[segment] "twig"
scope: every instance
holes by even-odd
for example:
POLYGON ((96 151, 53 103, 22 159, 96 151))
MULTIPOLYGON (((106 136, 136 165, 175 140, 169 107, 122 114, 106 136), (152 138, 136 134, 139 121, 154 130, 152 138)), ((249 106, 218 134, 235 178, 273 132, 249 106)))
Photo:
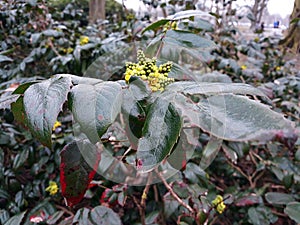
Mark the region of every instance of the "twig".
POLYGON ((153 187, 154 194, 154 198, 157 203, 162 205, 161 209, 163 210, 159 210, 160 218, 160 223, 157 224, 166 225, 166 221, 164 211, 164 201, 159 201, 159 196, 157 186, 155 184, 151 187, 153 187))
POLYGON ((147 183, 143 192, 141 202, 140 204, 142 208, 145 208, 147 196, 149 191, 150 185, 151 187, 152 177, 152 172, 151 172, 148 177, 147 183))
POLYGON ((249 154, 250 157, 252 162, 256 165, 257 165, 257 163, 255 159, 252 151, 250 151, 249 154))
POLYGON ((74 214, 72 212, 65 208, 59 205, 55 205, 56 207, 57 208, 61 210, 72 217, 74 217, 74 214))
POLYGON ((156 185, 153 185, 154 195, 156 203, 157 202, 159 202, 158 192, 157 187, 156 185))
MULTIPOLYGON (((254 178, 253 183, 256 187, 256 185, 257 181, 264 175, 265 171, 264 170, 262 171, 254 178)), ((255 175, 257 174, 256 172, 255 175)))
POLYGON ((55 48, 53 44, 53 43, 49 37, 48 42, 48 43, 51 48, 56 55, 61 57, 61 56, 57 50, 55 48))
POLYGON ((240 76, 240 80, 241 79, 243 83, 246 83, 245 78, 244 80, 243 76, 240 76))
POLYGON ((167 189, 176 201, 177 200, 183 207, 187 208, 192 214, 194 212, 193 209, 180 198, 179 197, 173 190, 170 185, 166 182, 165 178, 162 176, 160 172, 156 171, 159 177, 160 178, 167 189))
POLYGON ((161 38, 161 42, 157 51, 155 57, 158 58, 158 56, 163 46, 163 41, 162 41, 165 37, 165 33, 161 38))
POLYGON ((247 179, 250 184, 251 188, 254 188, 252 178, 253 177, 249 176, 242 171, 240 167, 239 169, 239 167, 234 165, 231 161, 227 159, 227 162, 235 169, 247 179))
POLYGON ((142 225, 146 225, 145 218, 145 212, 143 207, 141 207, 141 206, 136 198, 136 197, 133 196, 133 199, 138 208, 140 216, 141 216, 141 221, 142 225))
POLYGON ((131 145, 122 156, 120 159, 121 162, 127 154, 131 151, 131 145))
POLYGON ((276 216, 284 217, 284 218, 288 217, 286 214, 278 212, 274 210, 271 210, 273 214, 278 215, 276 216))

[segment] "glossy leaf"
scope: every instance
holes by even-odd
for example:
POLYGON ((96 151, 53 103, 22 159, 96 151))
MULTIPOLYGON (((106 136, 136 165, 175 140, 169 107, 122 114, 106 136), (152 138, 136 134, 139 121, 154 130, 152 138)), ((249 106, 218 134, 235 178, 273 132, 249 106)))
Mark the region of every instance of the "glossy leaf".
POLYGON ((85 133, 92 143, 98 142, 103 134, 105 133, 108 128, 114 121, 119 113, 121 109, 122 99, 122 89, 119 83, 113 82, 103 82, 95 85, 83 84, 79 84, 73 88, 70 94, 70 101, 71 109, 73 113, 75 120, 80 124, 81 130, 85 133))
POLYGON ((236 152, 231 148, 225 144, 222 144, 222 148, 227 158, 229 158, 235 165, 237 162, 238 157, 236 152))
POLYGON ((166 57, 163 58, 169 58, 165 56, 169 56, 168 55, 180 54, 184 52, 196 58, 203 56, 204 52, 212 49, 216 47, 215 43, 212 41, 204 38, 198 35, 192 33, 173 30, 169 30, 166 34, 164 39, 163 40, 164 45, 162 51, 161 55, 162 54, 166 57))
POLYGON ((288 204, 284 210, 285 213, 296 222, 299 223, 300 223, 300 213, 299 215, 300 209, 300 203, 298 202, 292 202, 288 204))
POLYGON ((214 30, 214 28, 213 24, 208 21, 204 19, 198 18, 196 18, 194 22, 192 24, 193 27, 197 29, 205 30, 206 31, 210 31, 210 32, 214 30))
POLYGON ((200 163, 200 167, 204 170, 211 164, 217 155, 222 145, 223 140, 213 137, 211 137, 210 140, 205 147, 203 151, 202 157, 200 163))
POLYGON ((79 224, 94 225, 120 225, 122 224, 120 219, 118 215, 112 209, 102 206, 97 206, 91 210, 87 208, 82 208, 78 210, 73 220, 73 223, 79 224))
POLYGON ((31 85, 25 92, 23 101, 24 103, 24 107, 27 118, 29 128, 32 134, 42 143, 51 149, 51 135, 53 126, 62 107, 67 98, 67 95, 70 89, 71 83, 71 79, 66 77, 64 78, 54 77, 43 82, 31 85))
POLYGON ((155 21, 155 22, 151 24, 142 31, 142 34, 146 32, 147 31, 151 30, 155 30, 162 26, 166 24, 170 21, 172 20, 168 19, 160 19, 162 20, 155 21))
POLYGON ((273 192, 269 192, 265 194, 265 197, 267 201, 271 204, 274 204, 285 205, 295 200, 292 195, 287 194, 285 193, 273 192))
POLYGON ((21 225, 22 220, 26 212, 27 211, 23 212, 12 217, 7 221, 6 221, 4 225, 21 225))
POLYGON ((34 81, 33 82, 29 82, 19 85, 12 94, 14 95, 18 95, 19 96, 17 100, 16 101, 11 103, 11 109, 13 113, 14 117, 15 120, 20 123, 26 126, 27 126, 27 118, 25 112, 23 99, 25 98, 22 95, 30 86, 38 82, 34 81))
POLYGON ((64 211, 59 211, 55 212, 53 215, 52 214, 48 220, 47 218, 47 224, 49 225, 53 225, 57 224, 57 221, 64 215, 64 211))
POLYGON ((13 113, 14 117, 15 120, 20 123, 26 126, 27 126, 27 117, 25 113, 24 105, 23 101, 24 97, 22 96, 20 96, 17 100, 17 101, 12 103, 11 105, 11 109, 13 113))
POLYGON ((159 52, 158 59, 165 60, 170 60, 174 62, 174 63, 178 63, 181 57, 187 57, 183 54, 187 54, 198 62, 198 63, 206 60, 208 56, 207 52, 212 49, 216 48, 216 44, 212 41, 195 34, 187 32, 175 30, 168 30, 165 34, 158 36, 154 39, 151 42, 147 48, 146 53, 150 55, 155 56, 157 52, 159 52))
POLYGON ((16 102, 19 97, 19 95, 7 95, 9 96, 1 97, 0 102, 0 109, 10 108, 12 103, 16 102))
POLYGON ((112 209, 102 206, 98 206, 91 210, 90 215, 91 219, 95 224, 104 225, 120 225, 122 224, 120 219, 118 215, 112 209))
POLYGON ((289 135, 293 135, 293 131, 294 129, 291 123, 280 114, 273 111, 268 107, 258 102, 243 96, 233 95, 219 95, 199 98, 196 102, 192 99, 185 96, 176 95, 175 105, 181 109, 183 114, 187 117, 194 126, 197 126, 204 130, 221 139, 236 141, 246 141, 251 140, 266 141, 274 139, 280 132, 285 132, 289 135))
POLYGON ((13 60, 13 59, 4 55, 0 54, 0 63, 5 62, 12 62, 13 60))
POLYGON ((59 74, 55 76, 62 77, 70 78, 72 82, 72 84, 76 85, 81 84, 87 84, 94 85, 104 82, 103 80, 90 77, 82 77, 70 74, 59 74))
POLYGON ((249 207, 248 214, 249 222, 254 225, 267 225, 275 223, 278 219, 278 217, 272 214, 272 212, 269 208, 265 207, 251 207, 250 209, 249 207))
POLYGON ((226 94, 230 93, 235 94, 249 95, 264 96, 265 98, 265 94, 258 89, 252 86, 247 84, 237 83, 222 83, 200 82, 186 81, 182 81, 180 82, 176 82, 167 86, 166 90, 170 90, 185 93, 183 94, 194 95, 211 95, 226 94))
POLYGON ((137 152, 137 157, 142 163, 142 171, 149 171, 153 169, 167 157, 176 143, 179 136, 182 125, 182 120, 180 114, 171 102, 166 99, 162 98, 157 98, 155 102, 151 106, 146 117, 145 125, 144 125, 142 133, 143 137, 139 140, 137 152))
POLYGON ((60 155, 61 159, 60 172, 60 176, 61 190, 64 197, 68 206, 73 206, 81 201, 85 193, 97 170, 100 159, 100 154, 95 146, 86 140, 80 140, 82 141, 73 142, 69 144, 61 151, 60 155))
POLYGON ((212 17, 209 13, 201 11, 202 10, 184 10, 186 11, 181 11, 179 12, 169 16, 168 19, 177 20, 188 18, 196 16, 199 17, 212 17))
POLYGON ((24 225, 32 225, 32 222, 30 222, 30 219, 37 217, 42 219, 43 220, 47 220, 45 219, 50 217, 49 216, 53 215, 56 211, 56 210, 53 204, 49 202, 49 198, 47 198, 45 199, 39 203, 27 214, 26 219, 24 225))
POLYGON ((24 94, 25 91, 32 85, 37 83, 37 81, 31 81, 33 82, 28 82, 20 85, 14 90, 12 94, 24 94))

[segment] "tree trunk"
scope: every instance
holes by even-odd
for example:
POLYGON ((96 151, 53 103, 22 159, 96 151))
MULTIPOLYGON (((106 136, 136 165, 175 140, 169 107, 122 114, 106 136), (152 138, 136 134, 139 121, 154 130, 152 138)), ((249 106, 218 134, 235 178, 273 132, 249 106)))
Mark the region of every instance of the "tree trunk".
POLYGON ((252 29, 256 28, 257 25, 261 23, 261 19, 265 8, 266 8, 268 0, 255 0, 255 2, 252 8, 252 12, 254 17, 254 19, 255 20, 251 21, 251 26, 250 28, 252 29))
POLYGON ((294 4, 294 8, 292 13, 290 17, 290 21, 294 21, 289 27, 288 32, 286 36, 279 44, 280 44, 284 47, 290 48, 294 53, 300 53, 300 0, 295 0, 294 4))
POLYGON ((89 3, 89 21, 90 23, 94 23, 98 21, 96 20, 104 20, 105 18, 105 0, 90 0, 89 3))

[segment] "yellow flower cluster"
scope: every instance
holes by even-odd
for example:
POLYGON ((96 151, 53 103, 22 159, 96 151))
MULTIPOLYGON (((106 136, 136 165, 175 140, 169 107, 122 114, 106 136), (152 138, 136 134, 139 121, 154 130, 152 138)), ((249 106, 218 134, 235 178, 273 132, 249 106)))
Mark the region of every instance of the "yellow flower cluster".
POLYGON ((247 66, 246 65, 242 65, 241 68, 243 70, 247 69, 247 66))
POLYGON ((61 122, 57 121, 56 121, 53 126, 52 130, 55 131, 56 129, 57 128, 61 126, 62 125, 61 122))
POLYGON ((168 62, 159 66, 159 68, 156 64, 156 58, 151 58, 153 59, 146 58, 143 52, 144 51, 138 50, 137 54, 138 62, 138 63, 126 62, 125 80, 128 82, 132 76, 137 76, 141 78, 142 80, 147 81, 152 91, 163 91, 166 86, 171 83, 174 82, 174 78, 168 78, 168 74, 171 70, 172 66, 172 62, 168 62))
POLYGON ((55 183, 57 182, 51 181, 50 180, 49 185, 45 190, 49 192, 50 194, 51 195, 55 195, 58 191, 58 185, 55 183))
POLYGON ((164 32, 171 29, 174 30, 178 30, 178 26, 176 21, 170 21, 164 25, 163 30, 164 32))
POLYGON ((85 36, 81 36, 80 39, 80 44, 81 46, 87 44, 89 41, 89 37, 85 36))
POLYGON ((222 214, 226 207, 225 203, 224 205, 223 197, 221 195, 217 195, 215 199, 212 201, 212 205, 218 212, 218 213, 222 214))
POLYGON ((72 53, 74 49, 70 47, 66 49, 63 49, 64 53, 70 54, 71 53, 72 53))

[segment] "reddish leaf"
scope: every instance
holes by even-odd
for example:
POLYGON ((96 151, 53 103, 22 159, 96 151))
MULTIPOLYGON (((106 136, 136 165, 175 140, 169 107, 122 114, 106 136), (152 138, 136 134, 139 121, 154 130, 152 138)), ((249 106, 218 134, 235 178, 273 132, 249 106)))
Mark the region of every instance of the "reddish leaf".
POLYGON ((261 203, 262 202, 262 198, 261 197, 254 194, 252 194, 248 196, 245 196, 241 198, 236 201, 235 205, 241 207, 245 206, 249 206, 261 203))
POLYGON ((98 152, 96 147, 87 141, 80 141, 76 142, 73 142, 68 145, 62 150, 60 154, 61 158, 60 173, 60 179, 62 191, 62 194, 64 197, 68 206, 73 206, 81 201, 93 178, 96 172, 96 170, 100 161, 100 153, 98 152))

